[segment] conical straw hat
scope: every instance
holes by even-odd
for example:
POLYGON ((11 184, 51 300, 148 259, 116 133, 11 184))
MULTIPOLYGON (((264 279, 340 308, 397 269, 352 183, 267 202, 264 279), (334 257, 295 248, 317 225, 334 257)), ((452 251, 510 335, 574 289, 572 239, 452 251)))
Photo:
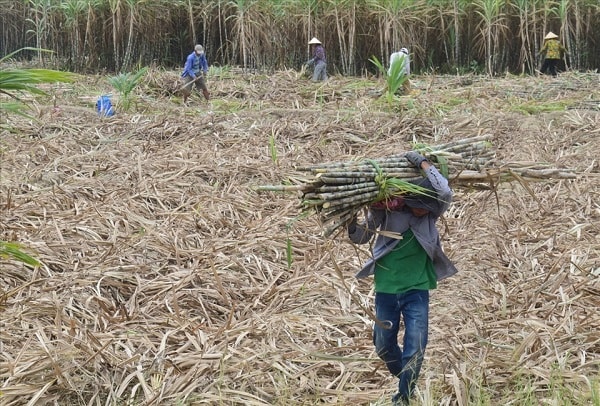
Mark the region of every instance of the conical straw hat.
POLYGON ((321 42, 315 37, 313 37, 308 43, 309 45, 314 44, 321 44, 321 42))
POLYGON ((558 38, 558 35, 557 35, 550 31, 545 37, 544 39, 553 39, 558 38))

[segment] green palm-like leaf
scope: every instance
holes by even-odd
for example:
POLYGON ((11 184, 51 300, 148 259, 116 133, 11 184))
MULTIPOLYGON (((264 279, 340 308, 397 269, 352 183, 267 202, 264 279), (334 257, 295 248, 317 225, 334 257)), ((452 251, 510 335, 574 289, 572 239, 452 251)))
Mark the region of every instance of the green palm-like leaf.
POLYGON ((45 69, 10 69, 8 70, 0 70, 0 90, 6 93, 9 91, 24 91, 36 94, 47 94, 42 90, 37 88, 35 85, 43 83, 48 83, 68 81, 66 73, 57 71, 45 69))
MULTIPOLYGON (((47 93, 36 86, 43 83, 70 82, 74 80, 75 75, 71 73, 47 69, 0 69, 0 93, 8 95, 13 98, 16 102, 0 104, 0 111, 5 111, 24 115, 23 110, 26 105, 22 102, 19 96, 23 93, 28 93, 40 95, 47 95, 47 93)), ((24 48, 7 55, 0 59, 1 63, 11 58, 17 53, 23 50, 39 50, 34 48, 24 48)), ((41 50, 48 52, 47 50, 41 50)))
POLYGON ((388 73, 385 67, 374 55, 369 61, 373 63, 384 77, 386 81, 386 93, 388 101, 391 103, 395 94, 408 78, 403 72, 404 68, 405 58, 398 59, 393 62, 388 73))
POLYGON ((128 96, 139 83, 141 79, 146 73, 148 69, 146 66, 135 73, 123 73, 113 77, 108 78, 109 83, 123 96, 128 96))
POLYGON ((122 73, 116 76, 108 78, 109 83, 118 91, 121 97, 120 100, 120 107, 124 109, 124 110, 128 110, 131 102, 131 97, 130 95, 133 90, 140 82, 143 76, 147 73, 148 69, 149 68, 145 67, 134 73, 122 73))

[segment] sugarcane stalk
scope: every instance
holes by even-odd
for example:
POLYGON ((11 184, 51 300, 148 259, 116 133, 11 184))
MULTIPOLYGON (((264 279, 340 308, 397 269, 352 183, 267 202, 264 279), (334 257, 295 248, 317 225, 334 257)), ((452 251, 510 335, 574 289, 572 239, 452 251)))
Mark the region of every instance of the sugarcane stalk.
POLYGON ((536 178, 540 179, 543 178, 549 178, 572 179, 577 177, 576 173, 567 172, 557 169, 534 169, 514 170, 513 168, 513 172, 518 173, 522 177, 536 178))
POLYGON ((367 192, 378 191, 379 187, 375 185, 367 188, 364 188, 351 190, 332 193, 316 193, 316 197, 323 200, 333 200, 333 199, 363 194, 367 192))
POLYGON ((330 211, 334 207, 339 206, 343 206, 350 203, 362 202, 367 201, 371 201, 377 199, 378 191, 373 191, 375 192, 371 192, 355 195, 326 200, 321 206, 325 210, 329 209, 330 211))
MULTIPOLYGON (((425 146, 422 148, 426 154, 428 153, 435 152, 439 153, 444 151, 458 153, 462 150, 468 152, 479 151, 489 149, 490 145, 489 141, 492 137, 491 133, 465 139, 449 143, 438 145, 432 148, 425 146)), ((302 166, 296 167, 297 170, 306 171, 310 171, 316 168, 329 168, 340 167, 344 168, 351 167, 361 162, 359 161, 351 161, 349 162, 335 162, 309 166, 302 166)), ((374 159, 382 164, 387 161, 392 162, 406 161, 403 155, 394 155, 392 156, 378 159, 374 159)))
POLYGON ((321 217, 323 224, 331 224, 335 223, 340 219, 350 219, 355 216, 359 211, 363 209, 364 206, 360 207, 356 207, 337 210, 335 212, 323 213, 322 212, 321 217))
MULTIPOLYGON (((349 171, 347 172, 329 172, 325 174, 321 174, 317 175, 317 179, 323 179, 324 177, 331 178, 359 178, 372 179, 380 174, 375 171, 370 172, 366 171, 349 171)), ((413 167, 408 170, 397 170, 397 169, 392 172, 382 171, 384 176, 391 177, 411 177, 415 178, 418 177, 418 173, 417 169, 413 167)))
POLYGON ((302 195, 302 199, 305 200, 315 200, 319 199, 322 200, 317 195, 317 193, 313 192, 307 192, 302 195))
POLYGON ((328 178, 363 178, 372 179, 378 174, 374 171, 372 172, 358 171, 349 171, 345 172, 334 172, 318 173, 316 176, 317 179, 328 178))
POLYGON ((482 141, 480 142, 471 143, 463 144, 459 144, 447 146, 441 146, 435 147, 434 151, 444 151, 456 153, 461 153, 468 152, 474 150, 490 150, 490 141, 482 141))
POLYGON ((334 177, 324 176, 319 178, 320 180, 326 184, 332 184, 336 185, 343 184, 364 183, 373 179, 371 178, 336 178, 334 177))
POLYGON ((374 201, 374 197, 366 197, 361 199, 357 199, 354 201, 347 203, 338 204, 333 206, 328 207, 323 209, 324 213, 328 210, 337 209, 335 210, 353 209, 364 205, 369 204, 374 201))
POLYGON ((359 195, 330 200, 325 201, 322 205, 323 208, 330 208, 334 206, 342 206, 348 204, 355 205, 355 203, 369 201, 376 199, 380 193, 377 191, 373 192, 364 193, 359 195))
POLYGON ((287 192, 309 190, 312 186, 309 184, 305 184, 303 185, 265 185, 253 186, 254 190, 259 191, 287 192))
POLYGON ((320 190, 316 190, 312 192, 308 192, 303 195, 303 199, 312 199, 329 200, 333 200, 344 197, 359 195, 366 192, 377 191, 379 186, 374 185, 367 188, 354 189, 343 191, 328 192, 324 193, 320 193, 320 190))
MULTIPOLYGON (((343 167, 317 167, 312 170, 313 174, 317 174, 317 175, 325 173, 336 172, 359 171, 370 172, 374 170, 374 167, 371 165, 366 165, 362 163, 353 166, 343 167)), ((398 170, 406 169, 406 170, 415 168, 412 165, 406 161, 402 162, 388 162, 380 163, 379 166, 382 169, 394 169, 398 170)))
MULTIPOLYGON (((357 166, 363 165, 367 166, 365 160, 355 160, 357 161, 336 162, 307 166, 296 167, 297 170, 308 171, 313 171, 323 169, 346 168, 353 168, 357 166)), ((389 162, 402 162, 407 163, 406 159, 402 156, 395 157, 389 157, 377 159, 374 159, 374 161, 389 162)))
POLYGON ((355 207, 347 208, 334 208, 327 210, 323 210, 322 213, 322 217, 324 222, 328 222, 332 221, 336 218, 343 216, 349 213, 355 213, 359 207, 360 206, 353 206, 355 207))
POLYGON ((315 191, 320 192, 333 192, 350 190, 361 189, 374 186, 378 186, 375 181, 368 181, 368 182, 348 184, 330 185, 323 185, 319 187, 314 189, 315 191))
MULTIPOLYGON (((356 163, 351 165, 324 166, 309 168, 318 177, 327 174, 331 176, 335 176, 342 173, 350 173, 354 176, 360 176, 360 174, 356 175, 356 172, 365 172, 370 173, 376 170, 371 164, 360 163, 356 163)), ((454 162, 468 161, 474 159, 478 159, 480 163, 485 163, 485 157, 492 157, 494 153, 484 152, 474 153, 478 151, 472 150, 469 156, 465 156, 451 152, 435 151, 430 154, 424 154, 434 158, 439 155, 451 161, 449 162, 450 166, 454 162)), ((415 171, 415 168, 402 157, 397 160, 380 160, 374 159, 373 161, 378 164, 379 168, 385 172, 415 171)))
POLYGON ((325 202, 324 200, 318 199, 304 199, 301 201, 301 205, 305 207, 318 206, 322 206, 325 202))
POLYGON ((334 232, 341 227, 346 226, 348 222, 352 219, 353 213, 348 213, 348 215, 341 217, 336 221, 331 224, 330 226, 326 227, 323 233, 324 237, 329 237, 334 232))
POLYGON ((487 141, 491 140, 494 136, 491 134, 483 134, 483 135, 471 137, 472 138, 467 138, 443 144, 436 145, 435 148, 439 150, 450 150, 450 149, 466 145, 477 144, 487 141))

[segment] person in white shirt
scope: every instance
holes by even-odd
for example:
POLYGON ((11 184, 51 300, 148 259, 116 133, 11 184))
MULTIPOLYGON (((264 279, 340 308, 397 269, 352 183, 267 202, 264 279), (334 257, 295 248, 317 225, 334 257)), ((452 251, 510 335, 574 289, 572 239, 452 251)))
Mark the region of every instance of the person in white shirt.
POLYGON ((392 53, 390 56, 390 65, 388 69, 388 75, 392 75, 392 65, 395 63, 402 63, 402 68, 399 72, 400 75, 407 77, 404 82, 402 87, 404 95, 410 92, 410 84, 408 78, 410 74, 410 57, 407 48, 403 47, 397 52, 392 53))

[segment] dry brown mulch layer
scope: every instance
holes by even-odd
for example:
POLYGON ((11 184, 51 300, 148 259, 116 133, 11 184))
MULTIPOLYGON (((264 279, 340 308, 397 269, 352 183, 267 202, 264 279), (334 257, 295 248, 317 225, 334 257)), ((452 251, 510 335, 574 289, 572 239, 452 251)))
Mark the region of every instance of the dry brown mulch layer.
POLYGON ((178 72, 157 72, 140 87, 130 110, 111 117, 99 118, 93 108, 97 95, 110 90, 102 77, 82 78, 76 83, 50 88, 57 102, 32 100, 35 119, 5 115, 0 130, 0 240, 15 242, 42 263, 35 268, 9 258, 0 258, 0 405, 314 405, 388 405, 396 384, 374 352, 371 338, 373 295, 372 280, 358 281, 353 276, 368 256, 368 247, 352 245, 343 232, 325 238, 318 216, 301 217, 297 193, 257 192, 255 186, 294 182, 298 166, 385 156, 411 149, 411 142, 441 143, 490 134, 498 158, 506 162, 535 162, 575 171, 577 178, 504 182, 490 191, 456 187, 454 202, 440 223, 444 249, 460 270, 459 275, 441 282, 431 298, 430 339, 414 404, 448 405, 487 404, 555 404, 558 397, 588 405, 599 392, 600 342, 600 75, 567 72, 557 78, 517 77, 498 78, 425 76, 412 78, 412 93, 387 104, 381 79, 332 77, 327 83, 312 83, 292 70, 266 75, 222 70, 207 80, 213 98, 208 104, 195 95, 187 107, 172 91, 178 72))

